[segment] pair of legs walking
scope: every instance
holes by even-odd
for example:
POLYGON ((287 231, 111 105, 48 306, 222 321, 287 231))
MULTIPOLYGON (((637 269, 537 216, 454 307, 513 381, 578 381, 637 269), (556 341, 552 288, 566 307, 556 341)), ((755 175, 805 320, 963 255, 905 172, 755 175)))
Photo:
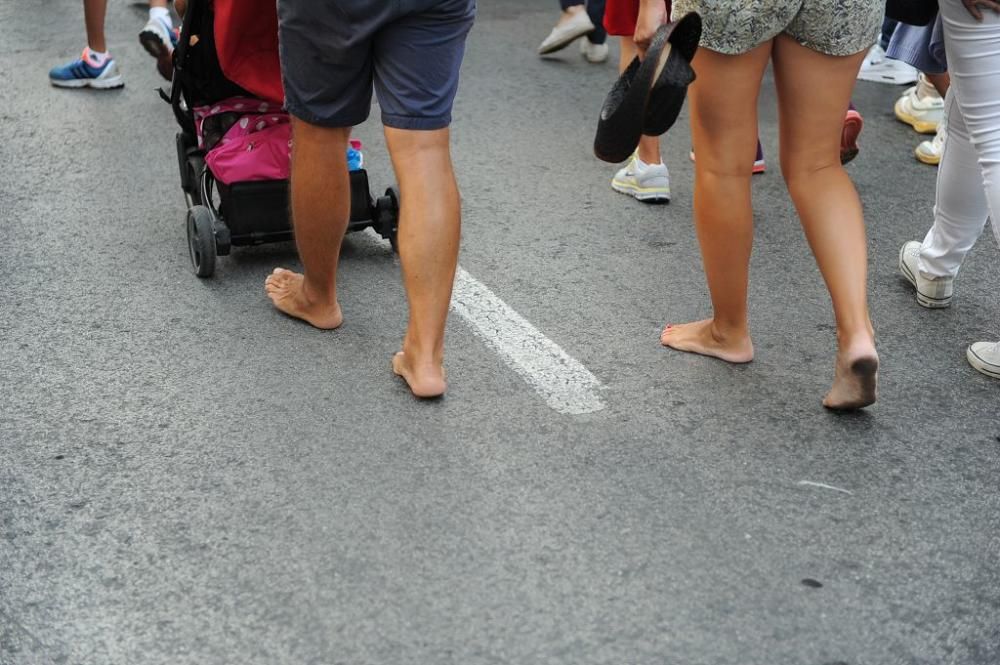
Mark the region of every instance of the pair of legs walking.
POLYGON ((784 33, 740 55, 725 55, 702 47, 692 63, 698 77, 689 92, 693 141, 696 153, 694 210, 695 220, 714 312, 713 318, 680 325, 667 325, 660 342, 675 349, 714 356, 733 363, 749 362, 754 357, 747 312, 747 289, 752 237, 751 177, 757 138, 757 100, 762 79, 769 60, 773 65, 779 107, 781 168, 790 194, 833 301, 837 327, 838 349, 833 385, 823 404, 832 408, 855 408, 874 402, 877 359, 867 301, 867 250, 861 202, 840 161, 840 142, 845 114, 864 52, 842 57, 825 55, 801 45, 784 33))
MULTIPOLYGON (((947 307, 951 301, 953 280, 957 275, 966 256, 983 232, 987 219, 991 218, 994 232, 1000 243, 1000 79, 1000 53, 996 48, 1000 35, 1000 14, 985 10, 982 21, 976 20, 964 7, 943 3, 940 8, 951 81, 945 100, 947 132, 938 173, 933 225, 921 243, 912 240, 902 247, 899 268, 917 289, 918 302, 928 307, 947 307)), ((977 342, 968 347, 967 358, 978 371, 1000 379, 1000 342, 977 342)))
MULTIPOLYGON (((450 158, 449 130, 406 130, 386 127, 385 135, 400 189, 399 251, 409 304, 409 323, 401 350, 393 359, 393 369, 406 380, 415 395, 427 398, 443 394, 446 387, 442 363, 445 326, 457 262, 460 230, 460 200, 450 158)), ((340 249, 348 224, 350 209, 350 188, 347 166, 344 160, 351 128, 324 128, 293 118, 291 202, 297 248, 305 270, 303 275, 279 268, 268 277, 264 288, 278 309, 324 330, 340 327, 344 317, 337 299, 337 268, 340 249)))
POLYGON ((446 392, 443 359, 445 326, 457 263, 460 229, 460 199, 451 161, 449 128, 466 38, 475 16, 475 0, 402 0, 392 3, 371 3, 366 0, 340 0, 336 3, 316 3, 309 0, 278 0, 278 17, 286 106, 294 119, 291 170, 291 213, 303 275, 279 268, 266 279, 265 290, 279 310, 324 329, 338 328, 344 319, 337 298, 337 260, 350 215, 350 183, 344 156, 352 127, 364 121, 370 113, 372 92, 377 91, 387 143, 400 189, 399 250, 409 306, 409 320, 401 351, 394 356, 392 366, 418 397, 434 397, 446 392))

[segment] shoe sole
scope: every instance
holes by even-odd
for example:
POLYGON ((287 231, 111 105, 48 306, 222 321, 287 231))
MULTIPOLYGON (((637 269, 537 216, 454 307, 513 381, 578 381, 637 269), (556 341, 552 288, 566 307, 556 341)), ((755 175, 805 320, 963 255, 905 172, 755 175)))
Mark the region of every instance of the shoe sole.
POLYGON ((899 107, 898 101, 894 108, 895 117, 902 122, 911 126, 917 132, 923 134, 932 134, 936 133, 939 123, 922 120, 903 111, 899 107))
POLYGON ((172 77, 173 65, 171 57, 172 53, 171 49, 164 44, 159 35, 152 31, 144 31, 139 34, 139 39, 140 43, 149 54, 157 60, 157 71, 163 78, 169 81, 172 77))
POLYGON ((859 155, 859 148, 857 144, 857 140, 863 128, 863 119, 855 111, 853 115, 848 115, 845 119, 842 131, 840 155, 841 165, 849 163, 859 155))
POLYGON ((612 187, 615 191, 632 197, 644 203, 670 203, 670 194, 661 190, 657 190, 650 188, 642 188, 612 180, 612 187))
POLYGON ((97 89, 111 89, 124 87, 123 77, 119 75, 115 77, 107 79, 80 79, 65 81, 50 79, 50 83, 56 87, 74 89, 89 87, 97 89))
POLYGON ((949 296, 945 298, 932 298, 921 293, 918 288, 916 278, 905 263, 903 258, 905 253, 905 247, 900 249, 899 260, 899 268, 902 275, 913 287, 915 291, 918 304, 929 309, 940 309, 949 307, 953 296, 949 296))
POLYGON ((165 54, 169 54, 169 49, 163 42, 158 34, 152 31, 144 31, 139 34, 139 41, 146 51, 154 58, 160 58, 165 54))
POLYGON ((928 156, 919 151, 919 149, 915 149, 914 154, 917 160, 925 164, 934 166, 938 166, 940 162, 940 156, 928 156))
POLYGON ((994 378, 1000 379, 1000 366, 995 365, 983 359, 975 353, 971 346, 967 350, 967 359, 972 367, 981 373, 994 378))
POLYGON ((594 28, 582 28, 578 30, 568 34, 558 41, 543 47, 539 47, 538 52, 539 55, 547 55, 561 50, 567 47, 574 41, 594 31, 594 28))

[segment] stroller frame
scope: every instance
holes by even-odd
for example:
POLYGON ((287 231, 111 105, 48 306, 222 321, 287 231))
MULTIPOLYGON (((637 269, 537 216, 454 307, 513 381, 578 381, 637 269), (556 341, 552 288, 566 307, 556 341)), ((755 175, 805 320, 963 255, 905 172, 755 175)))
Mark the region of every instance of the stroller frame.
MULTIPOLYGON (((196 104, 217 102, 221 99, 198 99, 190 69, 190 37, 193 26, 211 16, 214 31, 214 14, 209 13, 207 0, 189 0, 178 43, 173 55, 173 73, 169 97, 161 91, 161 95, 171 106, 181 130, 176 136, 176 146, 181 185, 187 205, 186 228, 190 258, 195 272, 200 278, 214 275, 217 256, 229 255, 232 247, 287 241, 294 237, 289 215, 289 184, 287 180, 237 182, 227 185, 217 180, 205 163, 206 150, 199 148, 193 109, 196 104)), ((359 231, 370 227, 389 241, 396 252, 399 209, 399 195, 396 186, 390 187, 377 199, 372 196, 366 170, 361 169, 349 172, 351 200, 348 232, 359 231)), ((240 90, 236 84, 225 78, 233 94, 255 95, 240 90)), ((214 35, 209 44, 215 50, 214 35)), ((218 57, 213 51, 216 65, 218 57)))

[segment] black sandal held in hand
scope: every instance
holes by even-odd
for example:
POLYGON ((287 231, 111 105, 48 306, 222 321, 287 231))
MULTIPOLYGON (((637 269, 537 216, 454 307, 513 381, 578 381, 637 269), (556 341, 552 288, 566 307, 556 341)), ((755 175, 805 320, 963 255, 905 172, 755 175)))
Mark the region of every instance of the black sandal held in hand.
POLYGON ((658 136, 666 132, 676 120, 684 101, 687 87, 696 77, 690 63, 696 52, 701 33, 701 17, 696 13, 689 13, 676 22, 668 23, 659 28, 653 38, 644 60, 634 59, 616 82, 603 104, 594 143, 594 152, 599 159, 614 163, 625 161, 634 152, 642 135, 658 136))

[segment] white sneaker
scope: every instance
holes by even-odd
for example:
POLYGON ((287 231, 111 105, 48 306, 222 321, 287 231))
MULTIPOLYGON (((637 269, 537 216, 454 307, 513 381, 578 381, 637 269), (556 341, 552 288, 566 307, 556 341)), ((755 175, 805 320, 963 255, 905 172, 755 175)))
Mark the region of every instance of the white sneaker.
POLYGON ((967 350, 967 358, 969 363, 978 371, 988 376, 1000 379, 1000 342, 977 342, 969 346, 967 350))
POLYGON ((947 124, 943 122, 938 125, 936 134, 933 140, 926 140, 920 143, 916 148, 914 152, 917 159, 923 163, 931 165, 939 165, 947 135, 947 124))
POLYGON ((593 31, 595 27, 585 11, 579 11, 572 14, 568 19, 557 24, 543 41, 538 48, 538 54, 543 55, 555 52, 564 48, 577 39, 593 31))
POLYGON ((174 50, 170 34, 170 29, 162 20, 155 18, 150 18, 145 25, 139 35, 140 42, 147 51, 154 57, 160 57, 162 53, 174 50))
POLYGON ((918 76, 918 71, 907 63, 885 57, 885 52, 879 44, 875 44, 864 59, 857 78, 861 80, 897 84, 902 85, 915 82, 918 76))
POLYGON ((950 306, 953 293, 953 279, 949 277, 928 278, 920 272, 918 265, 921 243, 917 241, 908 241, 902 246, 899 256, 899 269, 904 278, 914 286, 918 303, 927 308, 945 308, 950 306))
POLYGON ((665 164, 644 164, 634 154, 628 164, 617 172, 612 180, 612 187, 615 191, 629 195, 643 202, 659 202, 668 203, 670 199, 670 191, 669 172, 665 164))
POLYGON ((581 53, 586 60, 591 63, 602 63, 607 60, 609 52, 609 46, 605 43, 599 44, 595 44, 586 39, 580 40, 580 49, 581 53))
POLYGON ((944 101, 933 85, 928 82, 922 72, 919 76, 917 85, 910 88, 897 100, 894 106, 895 116, 901 121, 910 125, 919 133, 931 133, 936 131, 943 118, 944 108, 944 101))

